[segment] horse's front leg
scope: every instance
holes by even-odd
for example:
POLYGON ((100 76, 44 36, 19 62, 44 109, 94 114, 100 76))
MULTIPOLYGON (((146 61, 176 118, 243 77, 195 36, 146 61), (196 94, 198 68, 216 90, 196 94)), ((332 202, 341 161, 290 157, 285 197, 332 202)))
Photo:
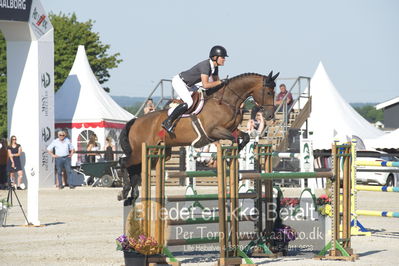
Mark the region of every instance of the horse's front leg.
POLYGON ((240 137, 242 139, 240 143, 239 141, 238 148, 240 152, 249 142, 250 140, 250 137, 248 133, 242 131, 237 129, 237 130, 239 133, 239 139, 240 137))

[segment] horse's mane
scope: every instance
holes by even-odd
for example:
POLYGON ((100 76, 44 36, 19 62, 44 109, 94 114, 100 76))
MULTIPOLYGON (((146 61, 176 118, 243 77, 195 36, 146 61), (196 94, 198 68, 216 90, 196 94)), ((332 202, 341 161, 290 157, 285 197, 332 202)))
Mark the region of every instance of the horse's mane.
MULTIPOLYGON (((267 77, 261 74, 248 72, 249 73, 246 73, 240 74, 231 78, 229 78, 229 83, 232 82, 234 82, 241 79, 242 78, 252 76, 267 77)), ((205 95, 206 97, 207 98, 216 92, 220 90, 223 86, 223 84, 222 84, 215 87, 211 88, 207 90, 205 95)))
POLYGON ((265 77, 264 75, 257 73, 253 73, 250 72, 246 73, 240 74, 229 79, 229 82, 234 81, 240 79, 244 77, 251 76, 256 76, 265 77))

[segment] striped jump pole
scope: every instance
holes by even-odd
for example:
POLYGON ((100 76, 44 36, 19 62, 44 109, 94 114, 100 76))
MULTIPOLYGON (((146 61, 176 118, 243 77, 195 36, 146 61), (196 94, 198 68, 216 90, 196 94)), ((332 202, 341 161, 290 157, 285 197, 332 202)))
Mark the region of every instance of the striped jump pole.
POLYGON ((367 216, 373 216, 384 217, 399 218, 399 212, 395 212, 379 211, 360 210, 359 210, 356 210, 356 214, 358 215, 367 216))
MULTIPOLYGON (((167 198, 168 202, 178 202, 195 201, 199 201, 218 200, 219 198, 219 194, 198 194, 196 195, 184 195, 182 196, 178 195, 168 196, 167 198)), ((239 193, 238 196, 239 199, 255 199, 257 198, 257 194, 255 193, 239 193)), ((230 194, 226 194, 226 199, 230 199, 230 194)))
POLYGON ((356 188, 356 190, 361 191, 369 191, 386 192, 399 192, 399 187, 395 187, 379 186, 373 186, 361 185, 357 185, 356 188))
POLYGON ((333 177, 333 172, 291 172, 283 173, 278 172, 274 173, 246 173, 242 174, 242 179, 260 179, 264 180, 271 179, 295 179, 312 178, 329 177, 333 177))
POLYGON ((399 167, 399 162, 389 161, 364 161, 358 160, 354 163, 356 163, 356 166, 373 166, 390 167, 399 167))
MULTIPOLYGON (((296 153, 282 152, 278 152, 272 151, 274 152, 269 151, 271 152, 261 152, 257 153, 257 155, 262 156, 268 156, 282 158, 295 158, 299 159, 300 157, 300 153, 296 153)), ((265 145, 264 145, 264 146, 268 147, 265 145)), ((260 148, 262 148, 261 146, 260 148)))
MULTIPOLYGON (((364 191, 387 192, 399 192, 399 187, 376 186, 360 185, 356 185, 356 176, 357 166, 370 166, 381 167, 382 171, 387 170, 383 167, 399 167, 399 162, 393 161, 367 161, 357 160, 355 155, 352 162, 353 171, 352 169, 352 197, 353 207, 351 212, 353 217, 352 224, 352 235, 360 235, 364 234, 369 235, 371 234, 358 220, 357 216, 369 216, 384 217, 399 218, 399 212, 387 211, 362 210, 358 210, 356 205, 357 203, 358 195, 357 191, 364 191)), ((356 141, 352 141, 352 145, 356 145, 356 141)))

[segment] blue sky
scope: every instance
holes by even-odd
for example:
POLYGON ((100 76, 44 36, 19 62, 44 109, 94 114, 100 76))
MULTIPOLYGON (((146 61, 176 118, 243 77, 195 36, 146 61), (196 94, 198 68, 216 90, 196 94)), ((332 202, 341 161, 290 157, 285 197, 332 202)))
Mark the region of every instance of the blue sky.
POLYGON ((220 70, 220 77, 233 76, 247 72, 267 73, 272 70, 281 72, 280 77, 312 76, 319 62, 323 62, 327 72, 341 95, 349 102, 382 102, 399 96, 399 1, 391 0, 347 0, 323 1, 317 0, 287 1, 250 0, 246 1, 229 0, 204 0, 200 1, 162 0, 131 1, 127 0, 112 1, 99 0, 40 0, 47 11, 69 13, 75 12, 79 21, 95 20, 94 31, 99 32, 102 42, 111 45, 111 53, 120 52, 124 62, 116 69, 111 71, 111 78, 107 85, 111 90, 111 95, 138 96, 147 96, 159 80, 163 78, 167 79, 206 58, 211 47, 217 43, 226 47, 230 56, 225 65, 220 70))

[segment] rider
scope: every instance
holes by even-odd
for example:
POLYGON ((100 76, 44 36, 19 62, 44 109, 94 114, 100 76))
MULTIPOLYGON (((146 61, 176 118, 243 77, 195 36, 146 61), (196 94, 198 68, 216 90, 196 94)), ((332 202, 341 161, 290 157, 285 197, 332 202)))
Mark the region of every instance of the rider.
POLYGON ((177 94, 183 101, 183 103, 177 106, 166 120, 162 122, 162 127, 171 134, 173 131, 173 125, 174 121, 188 110, 193 103, 190 92, 199 89, 194 85, 201 82, 204 89, 208 89, 227 82, 227 81, 219 79, 218 72, 218 66, 223 66, 225 61, 225 57, 228 57, 226 49, 222 46, 216 45, 210 51, 209 58, 197 64, 190 69, 179 74, 173 77, 172 81, 172 85, 177 94))

